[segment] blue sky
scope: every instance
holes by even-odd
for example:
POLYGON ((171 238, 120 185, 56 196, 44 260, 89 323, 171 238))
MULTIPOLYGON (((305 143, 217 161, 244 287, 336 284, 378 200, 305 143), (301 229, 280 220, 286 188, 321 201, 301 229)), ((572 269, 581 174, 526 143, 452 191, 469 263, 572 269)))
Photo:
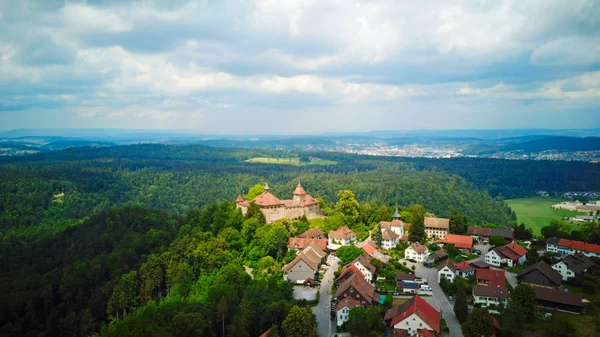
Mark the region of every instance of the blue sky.
POLYGON ((382 129, 567 128, 600 128, 600 4, 596 1, 411 1, 289 0, 149 1, 0 1, 0 129, 27 128, 103 128, 182 129, 208 133, 318 133, 328 131, 362 131, 382 129))

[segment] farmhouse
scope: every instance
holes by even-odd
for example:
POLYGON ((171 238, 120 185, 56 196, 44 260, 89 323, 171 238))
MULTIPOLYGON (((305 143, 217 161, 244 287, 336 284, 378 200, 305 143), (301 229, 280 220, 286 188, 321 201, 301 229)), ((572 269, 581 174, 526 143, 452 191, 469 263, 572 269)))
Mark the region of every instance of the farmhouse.
POLYGON ((485 269, 476 269, 476 276, 477 284, 486 286, 495 287, 505 287, 506 281, 505 275, 505 271, 501 270, 485 269))
POLYGON ((310 245, 311 244, 316 244, 321 250, 325 250, 327 247, 327 239, 314 239, 295 237, 290 237, 288 241, 287 248, 290 249, 296 250, 298 252, 304 249, 310 245))
POLYGON ((382 248, 387 249, 391 249, 396 247, 399 241, 400 235, 396 234, 396 233, 389 229, 382 229, 382 245, 381 243, 382 248))
POLYGON ((496 308, 502 304, 506 307, 509 297, 509 293, 507 287, 492 287, 481 285, 475 285, 473 288, 474 303, 486 308, 489 307, 488 309, 491 313, 498 314, 500 313, 496 308))
POLYGON ((455 246, 456 248, 461 249, 471 250, 473 247, 473 238, 472 236, 468 236, 452 234, 446 234, 445 238, 436 241, 436 243, 444 245, 447 244, 451 244, 455 246))
POLYGON ((425 246, 417 242, 416 242, 412 244, 405 250, 405 258, 408 259, 413 259, 417 261, 418 262, 423 262, 428 259, 427 258, 429 254, 428 248, 425 246))
POLYGON ((488 241, 491 236, 498 235, 502 236, 506 242, 512 242, 514 239, 514 230, 510 229, 501 229, 489 228, 474 226, 469 226, 466 233, 481 241, 488 241))
POLYGON ((560 286, 562 278, 561 274, 548 265, 545 261, 541 261, 531 266, 530 266, 522 271, 517 275, 517 279, 519 283, 526 283, 534 286, 552 288, 557 288, 560 286))
POLYGON ((236 200, 236 207, 242 210, 242 214, 246 214, 247 210, 251 203, 257 204, 265 216, 267 223, 271 223, 284 218, 295 220, 304 216, 308 219, 319 218, 323 216, 318 201, 306 193, 301 184, 298 184, 296 188, 293 192, 293 199, 287 200, 280 200, 270 192, 268 184, 265 184, 264 192, 251 201, 244 200, 240 194, 236 200))
POLYGON ((345 298, 353 298, 360 301, 361 305, 375 304, 379 303, 379 294, 375 292, 375 287, 366 281, 358 275, 352 275, 346 280, 341 283, 340 284, 336 292, 335 297, 339 302, 345 298))
POLYGON ((435 239, 443 239, 449 232, 449 226, 450 224, 449 219, 444 218, 426 217, 424 219, 425 234, 426 233, 428 237, 435 239))
POLYGON ((453 261, 449 259, 446 259, 438 268, 438 283, 440 283, 443 278, 444 278, 450 282, 454 282, 454 280, 456 276, 456 267, 453 261))
POLYGON ((582 275, 588 272, 593 269, 597 269, 598 267, 590 258, 586 256, 582 253, 578 253, 573 255, 569 255, 565 257, 560 261, 552 266, 552 268, 561 274, 563 280, 567 280, 570 278, 577 276, 582 275))
POLYGON ((336 312, 337 321, 337 325, 340 326, 344 324, 348 319, 350 310, 356 307, 363 306, 360 301, 353 298, 347 297, 338 302, 335 308, 336 312))
POLYGON ((389 328, 394 330, 394 334, 398 330, 406 330, 410 336, 417 333, 417 330, 424 329, 438 333, 440 332, 440 313, 436 310, 424 300, 420 296, 416 295, 408 301, 398 306, 388 310, 384 316, 384 320, 389 328))
POLYGON ((460 263, 456 264, 456 272, 457 276, 463 277, 466 278, 470 276, 475 274, 475 268, 468 263, 470 262, 465 261, 460 263))
POLYGON ((507 266, 512 267, 525 262, 527 250, 519 245, 515 242, 496 248, 485 255, 485 262, 489 264, 497 267, 502 264, 506 264, 507 266))
POLYGON ((367 282, 372 283, 374 280, 375 273, 376 271, 376 267, 374 266, 369 262, 370 260, 369 256, 365 254, 363 254, 351 262, 351 264, 355 266, 364 276, 364 278, 367 282))
POLYGON ((576 313, 582 312, 584 308, 583 301, 583 295, 579 293, 569 292, 554 289, 539 287, 533 287, 536 294, 536 301, 539 307, 555 310, 576 313))
POLYGON ((366 239, 368 240, 363 244, 361 248, 367 255, 380 261, 385 264, 389 262, 390 257, 388 255, 384 255, 379 249, 374 242, 370 241, 370 239, 366 239))
POLYGON ((325 233, 318 229, 314 228, 313 229, 309 229, 309 230, 297 236, 299 238, 318 239, 327 239, 325 233))

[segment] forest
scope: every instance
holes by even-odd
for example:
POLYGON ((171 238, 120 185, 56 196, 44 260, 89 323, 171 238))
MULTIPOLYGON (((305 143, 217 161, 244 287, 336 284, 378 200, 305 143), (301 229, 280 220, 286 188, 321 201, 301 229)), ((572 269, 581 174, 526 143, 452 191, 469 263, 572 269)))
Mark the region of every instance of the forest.
POLYGON ((553 190, 552 185, 567 189, 581 189, 600 180, 597 165, 580 163, 534 162, 480 159, 442 160, 386 158, 325 153, 314 154, 321 158, 336 161, 336 165, 312 165, 300 166, 247 163, 247 159, 258 157, 294 157, 295 153, 260 150, 219 149, 201 146, 133 145, 101 148, 78 148, 1 160, 0 165, 0 291, 5 295, 0 299, 1 331, 5 336, 256 336, 271 328, 284 334, 293 326, 291 317, 302 316, 308 303, 292 299, 292 286, 282 280, 281 266, 296 257, 286 247, 288 238, 308 229, 308 223, 283 221, 267 225, 255 211, 243 216, 231 203, 238 194, 246 194, 254 185, 268 183, 275 195, 288 199, 297 183, 301 182, 309 194, 319 199, 328 219, 324 220, 323 229, 331 230, 347 224, 363 237, 379 220, 389 220, 393 207, 398 205, 405 220, 416 224, 425 214, 462 219, 462 223, 516 227, 516 216, 502 199, 507 195, 528 195, 538 189, 553 190), (348 213, 339 205, 344 196, 356 201, 348 213), (243 267, 253 268, 252 277, 243 267), (571 182, 575 169, 579 175, 571 182))

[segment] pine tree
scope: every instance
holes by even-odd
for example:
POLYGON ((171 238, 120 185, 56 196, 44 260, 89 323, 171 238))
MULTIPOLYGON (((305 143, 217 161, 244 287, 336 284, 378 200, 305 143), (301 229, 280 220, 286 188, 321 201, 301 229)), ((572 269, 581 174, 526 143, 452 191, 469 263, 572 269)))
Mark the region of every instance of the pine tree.
POLYGON ((378 224, 376 230, 375 237, 374 235, 374 240, 377 245, 377 246, 381 247, 383 239, 382 236, 381 226, 382 225, 378 224))
POLYGON ((467 300, 464 288, 461 283, 457 283, 457 290, 456 299, 454 307, 454 311, 456 316, 458 320, 461 324, 466 322, 468 318, 468 313, 467 300))

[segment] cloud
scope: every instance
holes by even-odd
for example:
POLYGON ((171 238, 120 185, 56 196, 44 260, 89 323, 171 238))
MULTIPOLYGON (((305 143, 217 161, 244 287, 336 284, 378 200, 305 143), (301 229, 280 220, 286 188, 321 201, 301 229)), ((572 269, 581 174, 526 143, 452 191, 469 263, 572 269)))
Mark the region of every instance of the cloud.
POLYGON ((559 67, 580 66, 584 66, 600 64, 600 36, 590 37, 576 36, 578 37, 568 37, 550 41, 534 49, 531 55, 531 63, 537 65, 546 65, 559 67))

